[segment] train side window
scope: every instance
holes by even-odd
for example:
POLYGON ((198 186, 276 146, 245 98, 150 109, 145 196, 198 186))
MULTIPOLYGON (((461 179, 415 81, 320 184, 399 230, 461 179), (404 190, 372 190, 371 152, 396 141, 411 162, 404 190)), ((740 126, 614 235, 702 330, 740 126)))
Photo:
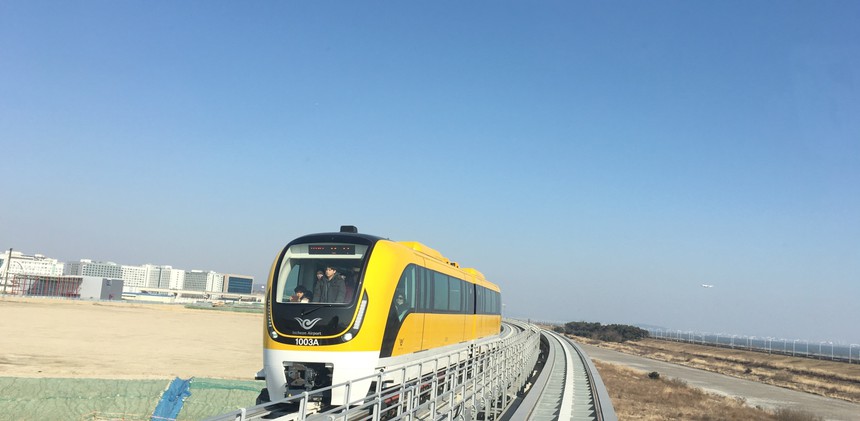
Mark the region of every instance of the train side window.
POLYGON ((462 309, 462 284, 463 282, 459 279, 451 277, 449 280, 449 303, 448 310, 459 313, 462 309))
POLYGON ((281 282, 279 282, 278 294, 277 295, 279 303, 289 302, 294 290, 299 284, 300 275, 302 271, 302 264, 297 261, 291 261, 287 264, 285 264, 281 271, 281 282), (287 273, 283 274, 285 270, 287 273))
POLYGON ((431 278, 430 280, 428 270, 424 268, 419 268, 416 272, 417 293, 418 295, 416 302, 416 308, 422 311, 428 311, 432 309, 430 302, 432 297, 431 278))
POLYGON ((433 286, 434 290, 433 299, 433 310, 445 312, 448 310, 448 301, 449 296, 448 289, 449 289, 448 282, 448 276, 437 272, 432 272, 433 278, 433 286))
POLYGON ((499 294, 495 291, 489 290, 490 304, 490 314, 500 314, 500 298, 499 294))
POLYGON ((424 269, 416 266, 415 271, 415 296, 414 307, 415 311, 421 311, 424 307, 425 296, 426 296, 424 283, 422 279, 424 269))
POLYGON ((477 285, 476 292, 476 314, 484 314, 484 302, 483 295, 484 297, 485 288, 477 285))
POLYGON ((416 289, 416 277, 417 267, 413 265, 409 265, 404 271, 396 288, 395 297, 396 299, 397 294, 403 294, 405 301, 404 305, 410 308, 415 308, 419 295, 416 289))
POLYGON ((495 314, 496 312, 496 296, 494 291, 490 291, 489 298, 490 296, 490 303, 491 313, 495 314))

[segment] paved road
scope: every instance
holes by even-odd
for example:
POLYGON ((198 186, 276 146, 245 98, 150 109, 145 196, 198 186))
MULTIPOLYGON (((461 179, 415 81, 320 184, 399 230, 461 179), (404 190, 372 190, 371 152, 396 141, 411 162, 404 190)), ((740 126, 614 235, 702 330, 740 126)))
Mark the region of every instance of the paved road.
POLYGON ((845 421, 860 420, 860 405, 838 400, 790 390, 701 370, 667 363, 604 349, 590 345, 580 344, 592 359, 623 365, 647 371, 657 371, 663 376, 683 379, 690 385, 723 395, 744 398, 749 405, 773 409, 780 408, 787 408, 803 410, 823 417, 827 420, 836 420, 845 421))

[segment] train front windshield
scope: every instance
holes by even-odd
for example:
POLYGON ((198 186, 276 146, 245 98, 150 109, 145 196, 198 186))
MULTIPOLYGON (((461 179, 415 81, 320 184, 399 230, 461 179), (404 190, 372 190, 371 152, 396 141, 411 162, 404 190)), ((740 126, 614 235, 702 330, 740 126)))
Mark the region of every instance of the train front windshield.
POLYGON ((364 266, 368 245, 336 243, 332 244, 313 243, 309 244, 295 244, 290 246, 280 264, 275 287, 275 302, 282 304, 302 305, 323 304, 348 305, 355 302, 357 293, 360 289, 361 273, 364 266))

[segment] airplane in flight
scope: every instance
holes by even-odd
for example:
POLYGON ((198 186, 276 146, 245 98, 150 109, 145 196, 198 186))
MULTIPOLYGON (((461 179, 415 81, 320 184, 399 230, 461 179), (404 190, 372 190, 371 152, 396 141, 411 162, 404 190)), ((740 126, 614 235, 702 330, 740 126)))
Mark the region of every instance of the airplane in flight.
POLYGON ((714 285, 706 284, 705 284, 700 285, 704 288, 712 288, 713 286, 714 285))

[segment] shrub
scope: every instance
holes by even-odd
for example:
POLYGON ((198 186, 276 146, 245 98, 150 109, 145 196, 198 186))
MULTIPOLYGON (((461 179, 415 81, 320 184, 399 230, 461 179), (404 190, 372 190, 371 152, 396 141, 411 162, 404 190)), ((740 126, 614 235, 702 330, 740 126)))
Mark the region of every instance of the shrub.
MULTIPOLYGON (((678 388, 686 388, 688 385, 686 381, 682 379, 678 378, 671 378, 667 380, 667 383, 671 386, 678 388)), ((690 393, 694 393, 699 394, 704 393, 701 389, 693 388, 690 393)))
POLYGON ((658 379, 660 378, 660 374, 658 372, 654 371, 648 374, 648 377, 651 379, 658 379))
POLYGON ((601 325, 600 323, 584 322, 567 322, 564 327, 564 332, 573 335, 610 342, 624 342, 630 340, 636 340, 648 337, 648 331, 634 326, 614 324, 610 325, 601 325))
POLYGON ((773 376, 773 380, 776 381, 781 382, 785 382, 785 383, 793 381, 793 376, 788 372, 784 371, 780 371, 773 376))

